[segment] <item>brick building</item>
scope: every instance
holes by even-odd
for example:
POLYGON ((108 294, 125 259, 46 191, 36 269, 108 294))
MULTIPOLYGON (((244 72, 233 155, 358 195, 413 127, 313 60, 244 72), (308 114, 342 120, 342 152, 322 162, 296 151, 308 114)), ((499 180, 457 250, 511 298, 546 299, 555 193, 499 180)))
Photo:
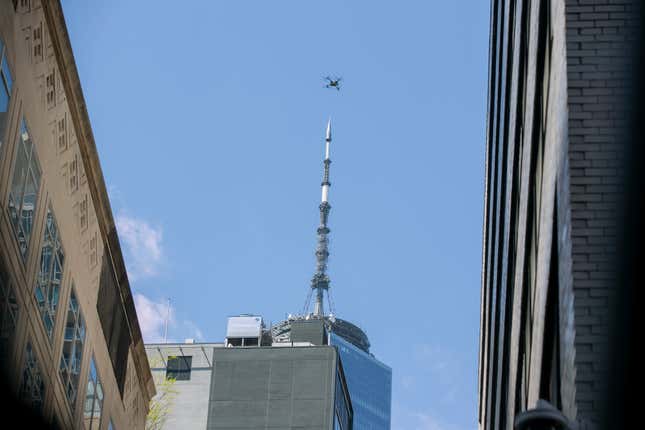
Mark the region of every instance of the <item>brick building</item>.
POLYGON ((0 2, 0 360, 4 372, 2 379, 10 392, 56 428, 121 429, 143 429, 150 399, 155 392, 104 181, 60 2, 56 0, 15 0, 0 2))
POLYGON ((524 412, 545 406, 539 399, 548 401, 573 428, 593 429, 602 423, 609 363, 608 351, 611 310, 618 278, 616 258, 620 233, 621 204, 630 115, 628 98, 632 88, 632 49, 640 30, 639 0, 492 0, 491 5, 487 139, 479 366, 479 425, 481 429, 508 429, 528 416, 524 412))

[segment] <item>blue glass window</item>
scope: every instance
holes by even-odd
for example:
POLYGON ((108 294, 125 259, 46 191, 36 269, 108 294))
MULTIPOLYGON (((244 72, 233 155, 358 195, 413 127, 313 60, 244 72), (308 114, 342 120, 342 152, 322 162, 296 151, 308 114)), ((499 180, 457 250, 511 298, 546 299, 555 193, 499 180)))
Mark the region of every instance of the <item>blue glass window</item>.
POLYGON ((41 253, 39 273, 37 278, 34 294, 46 331, 51 341, 54 326, 63 272, 65 255, 63 251, 55 218, 50 208, 48 208, 44 231, 41 253))
POLYGON ((390 430, 391 400, 391 369, 372 356, 356 347, 335 333, 330 333, 330 344, 337 347, 340 355, 353 410, 353 430, 390 430))
POLYGON ((13 82, 11 72, 8 65, 6 55, 7 57, 6 47, 1 38, 0 40, 0 152, 2 149, 6 128, 9 106, 13 82))
POLYGON ((68 309, 59 371, 62 379, 68 401, 72 410, 76 409, 75 408, 79 383, 85 334, 85 325, 78 301, 74 291, 74 287, 72 287, 68 309))
POLYGON ((88 379, 87 389, 85 398, 84 413, 84 425, 86 430, 98 430, 100 427, 101 415, 102 411, 103 393, 102 385, 95 364, 94 358, 92 358, 88 379))
POLYGON ((26 258, 33 225, 33 218, 35 213, 40 184, 41 172, 29 131, 25 120, 22 119, 20 133, 16 150, 16 156, 10 192, 8 209, 13 228, 17 238, 22 258, 26 258))
POLYGON ((338 429, 341 430, 350 430, 350 425, 351 419, 346 395, 340 375, 340 373, 337 373, 336 378, 335 390, 334 419, 334 430, 338 429))

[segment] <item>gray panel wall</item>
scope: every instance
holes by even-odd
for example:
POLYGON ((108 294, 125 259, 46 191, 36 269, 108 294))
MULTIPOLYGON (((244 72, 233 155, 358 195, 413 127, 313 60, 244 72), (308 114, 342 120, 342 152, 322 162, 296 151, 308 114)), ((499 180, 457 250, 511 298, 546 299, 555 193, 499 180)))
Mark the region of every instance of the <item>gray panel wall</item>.
POLYGON ((224 348, 214 350, 214 371, 211 379, 208 424, 208 429, 272 429, 329 430, 333 429, 333 403, 335 376, 337 365, 337 351, 332 347, 281 348, 224 348))

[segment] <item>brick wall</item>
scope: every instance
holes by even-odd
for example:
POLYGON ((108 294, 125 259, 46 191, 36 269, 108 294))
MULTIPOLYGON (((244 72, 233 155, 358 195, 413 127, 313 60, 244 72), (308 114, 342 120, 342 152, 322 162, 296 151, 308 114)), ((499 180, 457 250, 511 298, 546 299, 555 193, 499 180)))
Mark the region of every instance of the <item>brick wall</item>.
POLYGON ((631 89, 631 48, 636 35, 639 16, 638 5, 641 0, 566 0, 566 21, 569 127, 569 164, 571 224, 571 237, 575 323, 576 402, 578 419, 582 429, 594 428, 598 425, 600 407, 605 391, 602 381, 606 380, 608 363, 608 326, 611 317, 608 312, 617 278, 615 268, 618 211, 624 177, 623 166, 628 116, 626 96, 631 89))

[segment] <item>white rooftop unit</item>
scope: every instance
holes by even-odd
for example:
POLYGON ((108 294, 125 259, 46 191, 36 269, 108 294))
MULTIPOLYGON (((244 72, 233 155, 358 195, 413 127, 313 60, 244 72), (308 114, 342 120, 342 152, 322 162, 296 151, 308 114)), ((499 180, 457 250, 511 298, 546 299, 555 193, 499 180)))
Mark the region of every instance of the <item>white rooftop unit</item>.
POLYGON ((245 315, 228 317, 226 337, 226 346, 259 346, 261 341, 263 326, 263 322, 261 316, 245 315))

